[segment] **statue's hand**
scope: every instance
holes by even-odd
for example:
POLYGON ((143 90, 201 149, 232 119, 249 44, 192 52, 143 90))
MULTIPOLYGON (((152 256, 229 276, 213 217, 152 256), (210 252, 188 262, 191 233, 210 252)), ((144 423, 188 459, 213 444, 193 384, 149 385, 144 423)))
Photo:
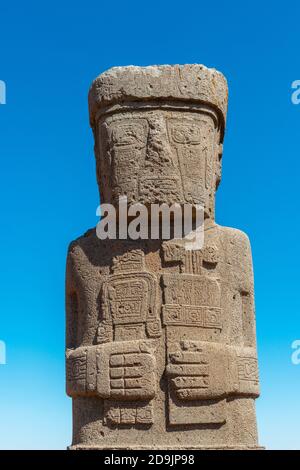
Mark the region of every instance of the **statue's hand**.
POLYGON ((181 349, 169 354, 169 362, 167 366, 166 371, 172 391, 177 399, 182 400, 207 400, 221 397, 225 393, 226 389, 220 379, 222 375, 218 376, 215 372, 218 360, 218 356, 213 353, 209 347, 207 348, 204 342, 190 341, 184 341, 180 344, 181 349))
POLYGON ((98 349, 97 366, 97 389, 98 395, 104 398, 130 401, 139 400, 151 400, 155 395, 155 370, 156 366, 153 351, 147 341, 137 340, 136 341, 114 342, 103 345, 98 349))
POLYGON ((153 342, 146 340, 133 340, 135 341, 111 342, 100 345, 81 347, 74 350, 68 350, 66 355, 67 367, 67 394, 72 397, 94 395, 107 399, 111 399, 131 401, 138 400, 150 400, 155 396, 156 386, 156 363, 154 355, 154 351, 153 342))

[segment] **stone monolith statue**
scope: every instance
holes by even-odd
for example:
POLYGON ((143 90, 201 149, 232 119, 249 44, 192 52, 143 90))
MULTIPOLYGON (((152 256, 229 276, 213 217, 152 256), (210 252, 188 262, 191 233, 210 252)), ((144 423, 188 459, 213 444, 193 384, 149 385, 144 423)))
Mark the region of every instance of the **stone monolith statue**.
POLYGON ((259 396, 251 251, 247 236, 239 230, 220 226, 214 222, 215 193, 221 178, 221 163, 227 104, 227 84, 223 75, 202 65, 162 66, 112 68, 99 76, 93 83, 89 93, 90 122, 94 133, 97 174, 101 203, 117 204, 121 196, 127 196, 129 205, 138 202, 148 206, 155 203, 203 204, 205 216, 204 246, 198 250, 187 250, 177 239, 135 240, 99 240, 94 228, 70 244, 68 255, 66 288, 67 330, 67 393, 73 400, 73 441, 70 449, 257 449, 258 445, 254 399, 259 396))

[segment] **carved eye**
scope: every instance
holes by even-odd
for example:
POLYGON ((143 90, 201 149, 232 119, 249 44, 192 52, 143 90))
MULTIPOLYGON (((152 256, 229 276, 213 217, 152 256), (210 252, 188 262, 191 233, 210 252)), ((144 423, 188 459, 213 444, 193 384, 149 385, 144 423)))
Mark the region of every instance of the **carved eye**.
POLYGON ((201 139, 200 128, 198 125, 194 124, 182 124, 178 123, 176 124, 171 126, 171 134, 172 138, 176 143, 183 144, 199 144, 201 139))
POLYGON ((114 128, 112 134, 112 141, 114 145, 118 146, 122 146, 133 145, 138 144, 138 146, 144 145, 146 140, 145 136, 145 132, 143 126, 138 124, 121 124, 114 128))

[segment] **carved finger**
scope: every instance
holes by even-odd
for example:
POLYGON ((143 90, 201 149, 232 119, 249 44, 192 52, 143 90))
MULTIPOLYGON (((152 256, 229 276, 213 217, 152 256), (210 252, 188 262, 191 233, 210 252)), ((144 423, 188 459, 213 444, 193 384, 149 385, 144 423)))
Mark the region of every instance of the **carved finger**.
POLYGON ((186 388, 207 388, 209 385, 209 380, 208 376, 187 376, 183 377, 178 377, 171 379, 171 383, 173 384, 175 388, 179 389, 186 388))
POLYGON ((209 367, 208 365, 190 364, 184 364, 180 365, 174 364, 168 364, 166 369, 166 373, 169 375, 178 376, 199 376, 208 375, 209 373, 209 367))
POLYGON ((182 352, 178 352, 170 354, 170 362, 178 364, 206 364, 209 362, 208 361, 207 357, 203 354, 198 352, 193 352, 186 351, 182 352))
POLYGON ((212 395, 209 389, 202 389, 204 388, 199 389, 195 388, 195 389, 191 388, 189 389, 182 389, 176 390, 176 395, 179 399, 184 400, 195 400, 207 398, 206 399, 212 398, 212 395))

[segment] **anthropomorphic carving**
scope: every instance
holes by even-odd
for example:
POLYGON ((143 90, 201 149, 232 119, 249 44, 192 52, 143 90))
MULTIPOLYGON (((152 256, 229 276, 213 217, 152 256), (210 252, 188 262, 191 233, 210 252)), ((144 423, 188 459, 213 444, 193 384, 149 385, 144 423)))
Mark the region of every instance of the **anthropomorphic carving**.
POLYGON ((117 205, 120 197, 126 196, 129 206, 137 202, 149 207, 154 203, 203 205, 204 211, 204 244, 201 249, 187 249, 184 240, 177 239, 99 240, 94 229, 71 243, 68 254, 66 289, 67 321, 67 392, 73 399, 73 448, 145 449, 258 448, 254 400, 259 394, 255 330, 254 296, 251 252, 248 237, 239 230, 218 226, 215 221, 215 193, 221 178, 221 163, 227 104, 227 83, 219 72, 200 65, 132 67, 113 68, 98 77, 92 85, 89 96, 90 118, 95 140, 95 151, 101 202, 117 205))

